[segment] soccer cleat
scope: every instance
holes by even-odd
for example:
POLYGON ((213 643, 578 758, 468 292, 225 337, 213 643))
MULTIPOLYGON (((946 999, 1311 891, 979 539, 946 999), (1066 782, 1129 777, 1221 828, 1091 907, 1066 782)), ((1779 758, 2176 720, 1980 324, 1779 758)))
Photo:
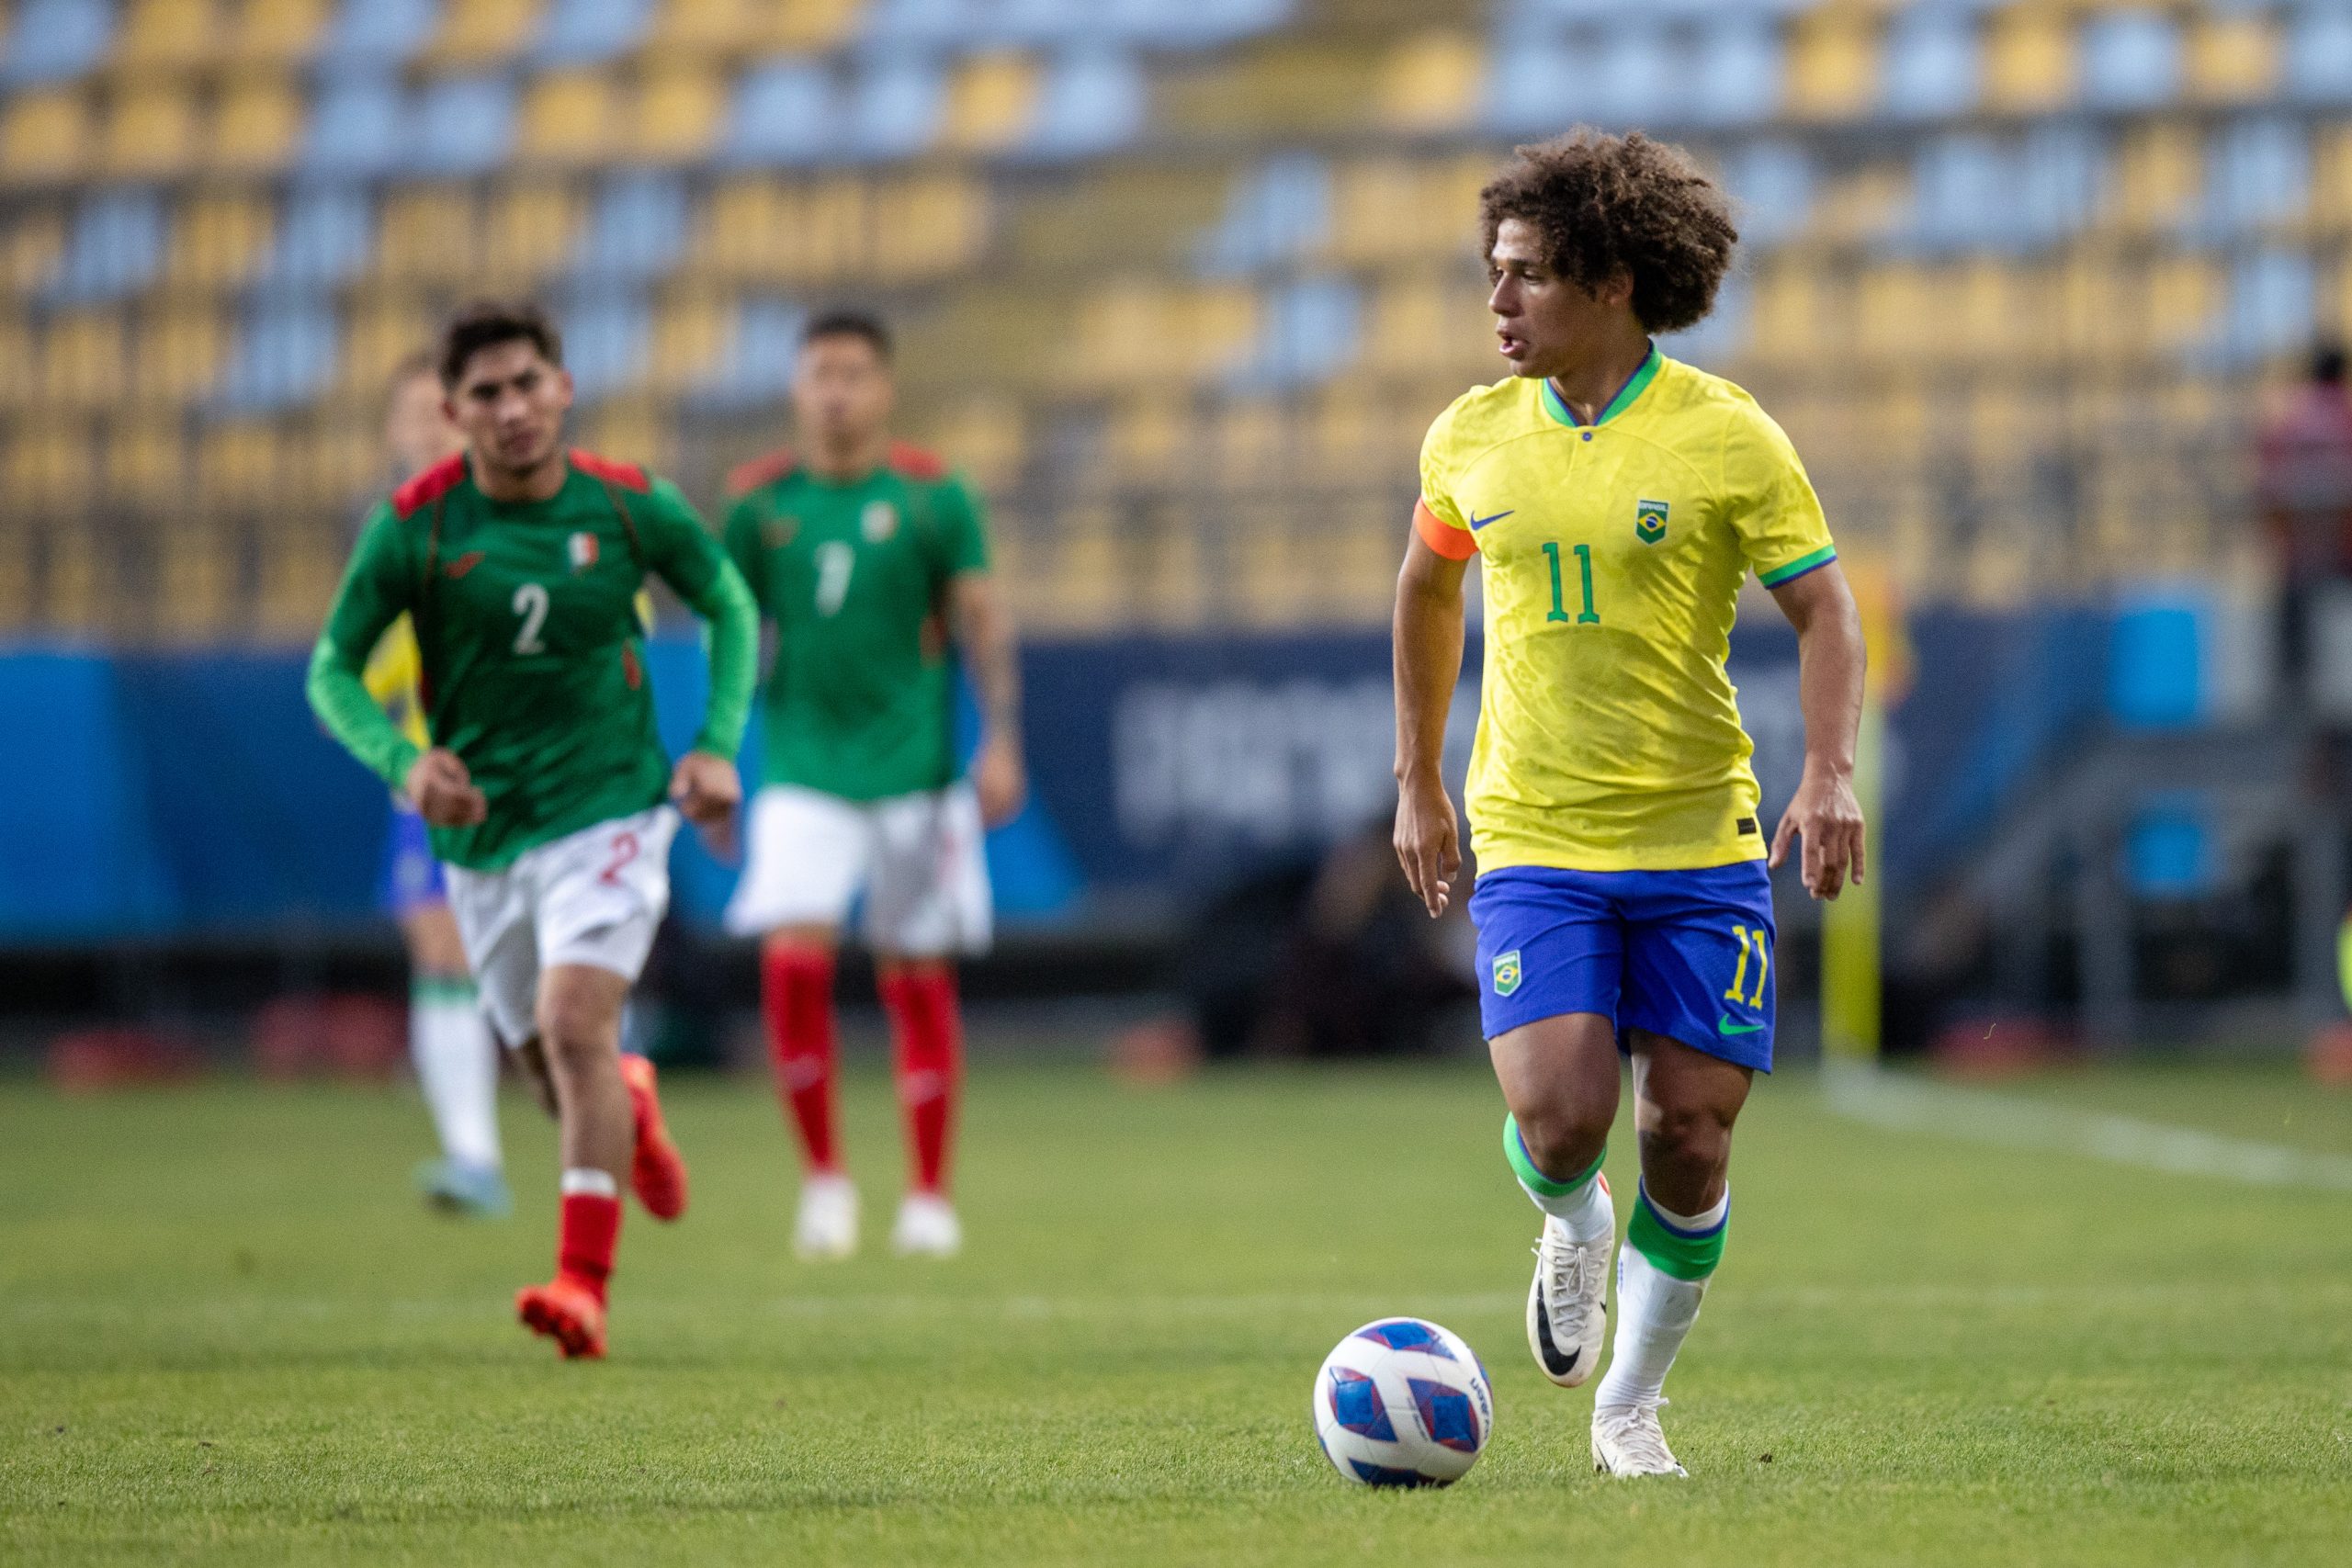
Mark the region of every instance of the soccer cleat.
POLYGON ((511 1199, 501 1172, 494 1168, 467 1166, 446 1158, 434 1158, 419 1164, 413 1178, 428 1206, 448 1214, 481 1218, 503 1218, 511 1213, 511 1199))
POLYGON ((620 1057, 621 1075, 631 1097, 635 1128, 635 1145, 631 1173, 631 1189, 648 1213, 660 1221, 674 1221, 687 1206, 687 1171, 683 1158, 667 1134, 656 1090, 657 1072, 650 1059, 627 1053, 620 1057))
POLYGON ((848 1178, 838 1174, 813 1174, 803 1180, 793 1242, 795 1253, 803 1259, 830 1261, 846 1259, 854 1254, 858 1244, 858 1212, 855 1187, 848 1178))
POLYGON ((1662 1476, 1687 1477, 1687 1473, 1666 1443, 1657 1416, 1658 1403, 1595 1409, 1591 1428, 1591 1453, 1596 1472, 1615 1477, 1662 1476))
POLYGON ((516 1308, 519 1320, 537 1333, 555 1339, 563 1359, 603 1359, 605 1354, 605 1308, 587 1286, 560 1274, 548 1284, 525 1288, 516 1293, 516 1308))
POLYGON ((902 1257, 952 1258, 960 1250, 962 1239, 961 1224, 951 1204, 944 1197, 928 1193, 910 1193, 902 1201, 891 1238, 892 1251, 902 1257))
POLYGON ((1538 1261, 1528 1299, 1526 1320, 1529 1345, 1541 1371, 1561 1387, 1576 1387, 1587 1382, 1597 1369, 1608 1322, 1604 1299, 1613 1235, 1581 1247, 1569 1239, 1557 1218, 1547 1218, 1535 1252, 1538 1261))

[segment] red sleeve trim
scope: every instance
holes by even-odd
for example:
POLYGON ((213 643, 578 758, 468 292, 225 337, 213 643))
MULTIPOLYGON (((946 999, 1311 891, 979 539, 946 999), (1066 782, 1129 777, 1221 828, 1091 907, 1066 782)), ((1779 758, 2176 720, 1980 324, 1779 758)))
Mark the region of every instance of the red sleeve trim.
POLYGON ((730 471, 726 481, 726 491, 731 497, 742 495, 763 485, 781 479, 794 471, 798 466, 797 456, 790 448, 782 448, 741 463, 730 471))
POLYGON ((646 492, 651 489, 651 479, 643 467, 605 458, 575 447, 568 454, 573 468, 593 477, 634 491, 646 492))
POLYGON ((461 453, 451 456, 414 475, 392 492, 391 503, 395 515, 404 520, 453 490, 465 477, 467 457, 461 453))
POLYGON ((1449 560, 1464 561, 1478 554, 1478 547, 1475 537, 1469 531, 1452 526, 1437 516, 1425 501, 1417 501, 1413 514, 1414 529, 1420 538, 1433 552, 1449 560))
POLYGON ((932 451, 907 442, 893 441, 890 445, 887 460, 888 467, 901 476, 922 482, 937 482, 948 477, 949 468, 944 459, 932 451))

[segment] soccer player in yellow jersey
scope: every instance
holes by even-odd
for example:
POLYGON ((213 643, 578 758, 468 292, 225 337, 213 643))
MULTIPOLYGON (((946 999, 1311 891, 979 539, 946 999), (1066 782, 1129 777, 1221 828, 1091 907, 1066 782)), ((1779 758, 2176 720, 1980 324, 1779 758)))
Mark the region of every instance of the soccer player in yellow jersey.
POLYGON ((1657 1422, 1664 1381, 1724 1249, 1731 1131, 1755 1073, 1772 1065, 1774 923, 1758 788, 1725 663, 1738 592, 1752 570, 1798 631, 1806 750, 1802 784, 1770 840, 1771 865, 1801 840, 1803 882, 1820 899, 1863 875, 1863 821, 1850 784, 1865 664, 1860 622, 1815 493, 1786 436, 1739 387, 1660 355, 1651 335, 1691 327, 1708 313, 1737 239, 1724 194, 1680 152, 1644 138, 1580 132, 1520 152, 1480 197, 1492 315, 1510 378, 1459 398, 1430 429, 1394 622, 1400 795, 1394 840, 1408 879, 1433 916, 1448 907, 1462 863, 1454 811, 1440 777, 1441 747, 1463 649, 1464 571, 1478 560, 1487 605, 1479 721, 1468 780, 1484 1027, 1507 1108, 1505 1154, 1544 1220, 1527 1314, 1530 1346, 1547 1378, 1569 1387, 1590 1379, 1600 1353, 1615 1213, 1600 1168, 1620 1098, 1620 1052, 1630 1057, 1642 1178, 1619 1267, 1614 1356, 1596 1394, 1590 1451, 1610 1475, 1682 1474, 1657 1422))

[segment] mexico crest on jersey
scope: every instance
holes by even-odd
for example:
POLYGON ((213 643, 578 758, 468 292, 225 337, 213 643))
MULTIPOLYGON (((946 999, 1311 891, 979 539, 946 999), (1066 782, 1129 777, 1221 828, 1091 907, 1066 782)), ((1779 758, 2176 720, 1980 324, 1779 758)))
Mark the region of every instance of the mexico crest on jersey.
POLYGON ((1495 994, 1499 997, 1509 997, 1518 989, 1521 979, 1521 951, 1515 949, 1494 957, 1492 967, 1492 982, 1495 994))
POLYGON ((570 535, 567 543, 567 552, 571 570, 576 574, 594 565, 599 558, 599 540, 594 533, 580 530, 570 535))
POLYGON ((866 503, 861 513, 861 531, 867 543, 879 544, 893 536, 899 525, 899 514, 894 505, 887 500, 876 499, 866 503))
POLYGON ((1644 543, 1655 544, 1664 537, 1667 528, 1668 502, 1639 499, 1636 503, 1636 535, 1644 543))

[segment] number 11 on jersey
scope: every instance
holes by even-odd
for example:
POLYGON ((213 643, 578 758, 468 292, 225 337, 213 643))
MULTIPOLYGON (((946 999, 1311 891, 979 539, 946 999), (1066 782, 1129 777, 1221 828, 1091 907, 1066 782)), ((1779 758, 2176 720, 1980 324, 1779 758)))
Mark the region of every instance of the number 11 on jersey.
MULTIPOLYGON (((1574 618, 1577 624, 1598 624, 1600 618, 1595 609, 1590 546, 1578 543, 1572 547, 1578 562, 1582 600, 1582 609, 1574 618)), ((1564 607, 1561 555, 1559 544, 1546 541, 1542 547, 1548 558, 1553 605, 1545 619, 1551 622, 1563 622, 1570 619, 1564 607)))

